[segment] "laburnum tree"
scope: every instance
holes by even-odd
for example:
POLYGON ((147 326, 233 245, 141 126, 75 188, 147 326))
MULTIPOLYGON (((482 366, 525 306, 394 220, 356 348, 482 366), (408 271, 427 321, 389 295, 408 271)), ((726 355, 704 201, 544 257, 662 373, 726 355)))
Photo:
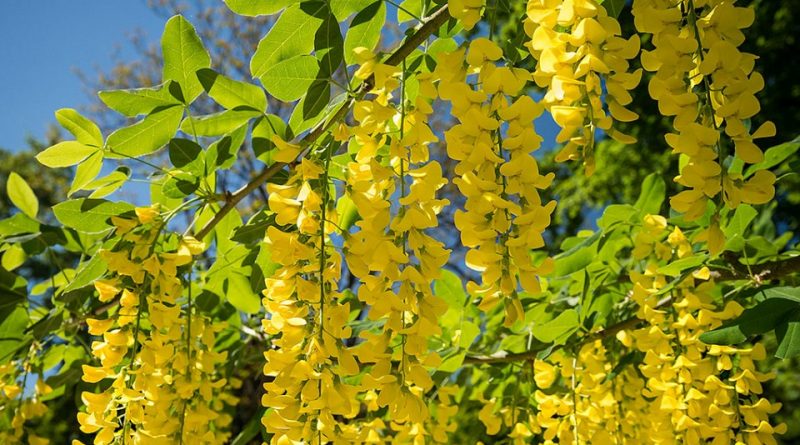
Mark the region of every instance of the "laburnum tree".
POLYGON ((144 444, 223 443, 318 444, 345 443, 777 444, 788 425, 774 420, 782 408, 763 389, 777 374, 768 364, 800 355, 800 260, 792 232, 756 230, 760 212, 773 201, 800 142, 761 147, 758 139, 776 138, 777 127, 768 121, 755 126, 764 79, 757 69, 758 56, 739 50, 757 11, 725 0, 535 0, 523 1, 225 0, 234 14, 272 17, 249 62, 250 82, 223 75, 189 20, 178 14, 167 21, 161 41, 163 65, 161 85, 99 92, 100 101, 120 115, 121 127, 105 132, 73 108, 56 111, 57 122, 74 137, 40 151, 36 160, 53 169, 75 168, 66 198, 45 215, 30 184, 39 179, 9 173, 5 190, 17 211, 0 222, 0 401, 0 443, 144 444), (559 246, 548 231, 559 203, 549 198, 557 175, 540 168, 540 117, 548 115, 557 126, 558 160, 579 176, 616 161, 595 148, 610 140, 632 151, 645 149, 631 129, 641 117, 631 109, 634 92, 643 81, 658 114, 671 122, 663 137, 679 175, 647 174, 636 201, 607 206, 591 229, 563 235, 559 246), (261 168, 236 189, 219 179, 240 162, 259 162, 261 168), (386 29, 403 31, 396 47, 384 52, 377 49, 386 29), (57 272, 45 280, 29 272, 31 263, 57 265, 57 272), (514 39, 504 38, 502 19, 519 27, 514 39), (619 14, 632 14, 635 31, 622 30, 619 14), (120 199, 125 188, 136 190, 135 199, 120 199), (451 215, 454 225, 442 231, 443 217, 451 215))

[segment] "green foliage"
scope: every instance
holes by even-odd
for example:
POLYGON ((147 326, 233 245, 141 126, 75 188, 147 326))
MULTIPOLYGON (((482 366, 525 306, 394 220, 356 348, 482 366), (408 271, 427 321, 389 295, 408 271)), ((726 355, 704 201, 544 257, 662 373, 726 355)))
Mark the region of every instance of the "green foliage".
POLYGON ((211 60, 209 55, 193 26, 181 16, 179 15, 172 18, 166 23, 161 42, 164 63, 163 68, 163 81, 173 80, 180 85, 181 99, 186 105, 192 103, 203 90, 195 72, 201 69, 210 67, 211 60))
POLYGON ((91 233, 98 233, 103 232, 111 228, 110 218, 133 210, 133 205, 123 202, 114 202, 98 199, 79 198, 62 202, 53 207, 53 211, 57 219, 65 226, 76 230, 80 232, 91 233))
POLYGON ((111 109, 127 117, 133 117, 141 115, 148 115, 157 109, 166 108, 180 104, 180 100, 172 95, 171 91, 176 89, 170 87, 172 80, 158 86, 150 88, 125 89, 105 91, 101 91, 97 94, 104 104, 111 109))
POLYGON ((80 163, 92 154, 98 152, 99 148, 86 145, 77 141, 65 141, 54 145, 36 155, 36 159, 45 166, 53 168, 68 167, 80 163))
POLYGON ((31 218, 36 219, 39 208, 39 203, 37 198, 33 191, 25 180, 15 172, 10 172, 6 188, 9 197, 14 205, 31 218))
POLYGON ((219 104, 230 110, 234 109, 249 108, 261 112, 266 111, 267 105, 266 95, 262 89, 254 85, 239 81, 233 80, 210 69, 201 69, 196 71, 196 75, 207 94, 219 104))
POLYGON ((702 334, 699 338, 705 343, 725 345, 737 345, 750 340, 755 336, 775 330, 778 344, 775 356, 782 359, 800 356, 800 297, 800 288, 792 287, 774 287, 759 290, 757 295, 764 299, 753 307, 745 310, 739 317, 714 330, 702 334))
POLYGON ((353 18, 349 29, 346 35, 344 43, 344 57, 348 65, 352 64, 356 62, 355 56, 353 50, 358 47, 364 47, 370 51, 374 50, 379 42, 383 26, 386 19, 386 6, 382 0, 378 0, 363 9, 353 18))
POLYGON ((153 112, 140 121, 130 126, 118 129, 109 135, 106 143, 108 151, 105 157, 112 158, 134 158, 150 154, 158 150, 168 143, 179 127, 184 111, 182 106, 173 106, 153 112))

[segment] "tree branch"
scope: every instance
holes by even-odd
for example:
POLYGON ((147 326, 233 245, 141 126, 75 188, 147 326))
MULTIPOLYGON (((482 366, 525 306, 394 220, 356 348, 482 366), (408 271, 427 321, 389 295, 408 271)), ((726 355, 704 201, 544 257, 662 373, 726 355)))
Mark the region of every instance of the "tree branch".
MULTIPOLYGON (((202 239, 211 232, 216 225, 247 196, 266 182, 289 164, 278 162, 263 169, 260 173, 239 189, 228 195, 223 205, 210 221, 203 226, 194 236, 198 239, 202 239)), ((422 43, 450 18, 446 4, 437 10, 387 58, 384 63, 390 65, 397 65, 414 51, 422 43)), ((374 78, 370 77, 360 84, 353 95, 341 106, 333 116, 322 123, 299 140, 295 142, 305 148, 298 156, 296 160, 302 159, 307 153, 308 148, 317 140, 329 131, 333 125, 346 117, 355 101, 360 99, 374 87, 374 78)))
MULTIPOLYGON (((712 277, 717 281, 731 281, 751 279, 759 286, 766 280, 778 279, 800 271, 800 255, 782 259, 749 266, 749 271, 747 266, 741 264, 740 257, 730 252, 728 252, 722 256, 730 267, 725 269, 719 268, 712 268, 712 277)), ((551 344, 543 344, 521 353, 508 353, 501 351, 492 355, 477 355, 465 357, 463 364, 489 364, 508 363, 534 360, 539 353, 551 347, 551 344)), ((571 346, 578 347, 596 340, 611 337, 624 330, 635 328, 642 320, 637 317, 632 317, 607 327, 602 330, 577 339, 571 346)), ((671 297, 662 298, 656 305, 656 309, 671 304, 671 297)), ((553 349, 561 348, 567 345, 562 345, 553 349)))

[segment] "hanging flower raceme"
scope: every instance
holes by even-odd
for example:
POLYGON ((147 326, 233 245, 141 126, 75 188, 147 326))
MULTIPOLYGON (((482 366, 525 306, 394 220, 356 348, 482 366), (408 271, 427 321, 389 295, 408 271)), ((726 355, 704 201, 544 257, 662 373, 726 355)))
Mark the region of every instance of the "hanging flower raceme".
MULTIPOLYGON (((753 70, 756 56, 738 51, 745 38, 741 30, 753 24, 753 9, 734 6, 734 2, 720 0, 696 1, 636 0, 633 5, 636 26, 639 32, 652 34, 653 50, 642 52, 641 60, 644 68, 655 73, 649 84, 650 95, 658 101, 661 114, 674 117, 675 133, 668 134, 666 138, 673 151, 686 156, 688 160, 675 180, 687 188, 670 199, 672 208, 684 214, 686 220, 695 220, 706 212, 707 202, 721 195, 720 203, 733 209, 741 203, 764 204, 774 197, 775 175, 766 169, 746 178, 740 171, 724 171, 721 165, 727 156, 735 156, 745 163, 757 163, 763 159, 763 152, 754 144, 753 139, 775 136, 775 125, 768 121, 752 132, 748 127, 750 119, 758 113, 760 106, 755 96, 764 86, 763 76, 753 70)), ((710 229, 719 232, 719 225, 715 217, 710 229)), ((709 243, 709 249, 715 254, 720 250, 709 243)))
POLYGON ((38 342, 33 342, 25 359, 12 361, 0 365, 0 411, 0 443, 27 443, 33 445, 46 445, 51 442, 45 437, 37 435, 34 422, 40 423, 46 420, 48 409, 42 398, 52 392, 52 388, 47 384, 43 378, 41 369, 34 369, 30 360, 42 349, 38 342), (36 379, 34 385, 28 384, 36 379))
POLYGON ((549 186, 554 174, 541 175, 532 152, 539 148, 542 139, 536 134, 533 121, 542 111, 542 107, 526 95, 520 95, 531 76, 526 70, 496 64, 503 54, 501 49, 488 39, 480 38, 470 43, 468 55, 463 49, 441 57, 436 69, 440 97, 452 103, 452 114, 461 122, 445 132, 448 157, 457 161, 455 183, 466 200, 463 211, 456 211, 455 223, 460 232, 463 245, 469 248, 466 258, 467 266, 481 273, 482 284, 468 283, 468 291, 481 297, 481 309, 487 311, 500 302, 504 303, 507 326, 521 319, 524 313, 518 294, 520 288, 535 295, 541 291, 537 275, 546 273, 552 264, 549 259, 539 266, 532 263, 530 251, 544 246, 542 233, 549 223, 556 202, 542 203, 538 190, 549 186), (477 81, 475 88, 468 83, 468 77, 477 81))
POLYGON ((128 443, 169 443, 190 439, 207 444, 223 443, 230 436, 226 431, 232 418, 224 412, 225 405, 235 401, 224 395, 226 380, 219 375, 220 364, 225 361, 225 354, 214 352, 214 331, 203 317, 191 317, 192 305, 187 305, 188 313, 182 316, 181 301, 184 290, 177 268, 190 264, 193 256, 203 250, 202 244, 190 237, 179 240, 177 252, 157 253, 156 248, 164 224, 155 208, 137 208, 136 219, 112 218, 119 240, 115 247, 99 252, 108 265, 109 275, 94 282, 99 302, 107 304, 116 303, 106 319, 92 318, 86 319, 89 334, 99 338, 92 343, 92 353, 100 366, 83 365, 83 382, 102 383, 106 389, 100 392, 85 391, 80 395, 86 409, 77 416, 83 432, 94 435, 93 444, 100 445, 122 441, 128 443))
POLYGON ((562 161, 582 158, 588 175, 594 171, 593 151, 597 130, 602 130, 617 141, 627 144, 634 143, 636 139, 613 128, 613 122, 631 122, 639 117, 625 107, 633 101, 629 92, 639 84, 642 70, 631 71, 629 61, 639 53, 639 38, 635 35, 626 40, 622 37, 619 23, 595 0, 529 0, 524 30, 532 39, 526 44, 537 63, 533 78, 539 87, 547 89, 542 102, 562 129, 555 140, 566 145, 555 159, 562 161), (607 109, 602 105, 604 92, 607 109))
MULTIPOLYGON (((352 352, 342 342, 351 337, 351 330, 347 325, 350 313, 349 304, 340 302, 341 296, 338 292, 338 281, 341 275, 341 260, 329 236, 339 221, 332 205, 327 171, 330 155, 328 150, 322 160, 303 159, 285 185, 272 184, 268 185, 270 209, 275 213, 276 223, 284 228, 269 227, 266 241, 271 244, 272 259, 281 266, 267 279, 263 302, 268 316, 263 322, 264 331, 271 336, 272 348, 265 353, 264 374, 268 377, 262 402, 268 409, 261 421, 272 435, 272 443, 281 444, 293 441, 312 443, 354 441, 359 431, 353 426, 337 421, 335 417, 354 418, 358 413, 357 388, 345 381, 345 377, 356 375, 360 370, 352 352)), ((276 139, 279 152, 290 152, 293 159, 299 151, 297 147, 276 139)))
POLYGON ((437 141, 427 122, 435 89, 429 76, 421 76, 419 94, 413 102, 406 98, 404 80, 399 68, 377 62, 373 55, 358 49, 362 64, 355 75, 363 79, 374 74, 375 85, 368 98, 358 101, 353 110, 357 125, 348 129, 350 150, 355 153, 355 161, 348 164, 346 188, 362 219, 356 223, 357 230, 345 238, 346 259, 351 272, 361 281, 357 297, 368 306, 368 319, 382 322, 382 334, 362 332, 363 343, 357 348, 359 361, 372 366, 362 380, 368 411, 388 407, 389 426, 397 440, 426 440, 432 434, 437 441, 449 427, 436 424, 432 427, 436 434, 424 426, 430 411, 422 395, 434 386, 427 368, 437 366, 442 359, 428 350, 428 337, 442 333, 437 319, 446 309, 446 304, 432 294, 432 284, 450 255, 441 243, 425 233, 438 225, 438 214, 448 201, 436 199, 436 192, 446 183, 439 163, 429 160, 428 145, 437 141))
POLYGON ((625 346, 634 347, 645 354, 640 369, 647 380, 642 393, 662 414, 652 415, 649 427, 655 443, 674 443, 675 437, 682 437, 688 443, 776 443, 773 434, 785 432, 785 424, 773 427, 768 418, 780 407, 758 396, 762 391, 761 383, 773 377, 757 371, 755 362, 766 358, 766 352, 762 344, 750 348, 704 344, 699 338, 701 333, 717 328, 725 321, 737 317, 743 310, 735 301, 727 302, 720 310, 713 294, 715 286, 708 268, 701 268, 673 287, 670 299, 664 300, 661 290, 667 286, 667 277, 659 272, 659 262, 678 260, 694 254, 690 243, 677 226, 671 232, 664 217, 647 216, 644 231, 648 232, 651 255, 644 271, 630 273, 634 285, 631 297, 639 306, 637 316, 646 322, 645 327, 632 331, 621 331, 617 337, 625 346))

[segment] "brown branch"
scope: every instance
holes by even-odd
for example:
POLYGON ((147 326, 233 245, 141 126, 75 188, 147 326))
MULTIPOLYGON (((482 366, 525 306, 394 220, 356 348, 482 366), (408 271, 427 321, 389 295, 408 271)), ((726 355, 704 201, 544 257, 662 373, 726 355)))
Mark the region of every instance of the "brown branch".
MULTIPOLYGON (((203 226, 194 236, 198 239, 202 239, 211 232, 216 225, 247 196, 266 182, 289 164, 278 162, 265 168, 245 185, 228 196, 223 205, 210 221, 203 226)), ((422 43, 450 18, 446 4, 437 10, 386 59, 385 63, 389 65, 397 65, 408 56, 422 43)), ((298 156, 297 161, 305 156, 309 147, 331 129, 333 125, 346 117, 355 101, 360 99, 373 88, 374 80, 371 76, 360 84, 353 95, 349 97, 333 116, 302 137, 299 141, 295 142, 305 148, 298 156)))
MULTIPOLYGON (((800 255, 750 266, 741 265, 739 256, 729 252, 721 257, 727 261, 730 268, 712 268, 712 276, 717 281, 732 281, 752 279, 758 286, 766 280, 778 279, 794 273, 800 272, 800 255)), ((508 353, 501 351, 492 355, 477 355, 465 357, 463 364, 489 364, 508 363, 534 360, 539 353, 551 347, 551 344, 543 344, 521 353, 508 353)), ((622 330, 635 328, 642 320, 637 317, 631 317, 601 330, 580 338, 570 346, 578 347, 596 340, 612 337, 622 330)), ((656 304, 656 309, 665 306, 672 301, 670 297, 665 297, 656 304)), ((567 345, 562 345, 553 349, 561 348, 567 345)))

